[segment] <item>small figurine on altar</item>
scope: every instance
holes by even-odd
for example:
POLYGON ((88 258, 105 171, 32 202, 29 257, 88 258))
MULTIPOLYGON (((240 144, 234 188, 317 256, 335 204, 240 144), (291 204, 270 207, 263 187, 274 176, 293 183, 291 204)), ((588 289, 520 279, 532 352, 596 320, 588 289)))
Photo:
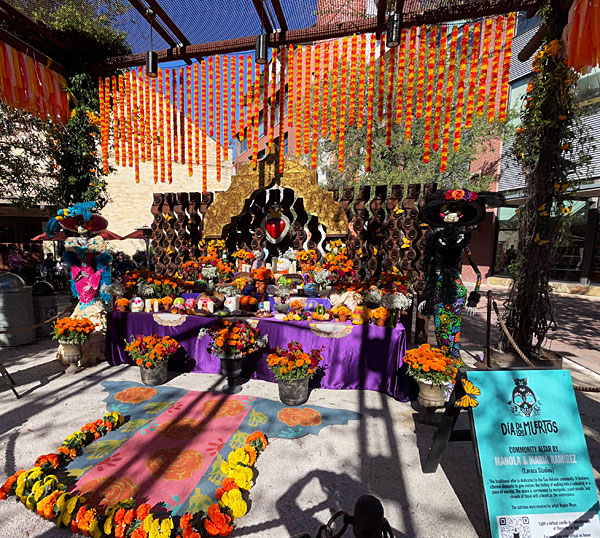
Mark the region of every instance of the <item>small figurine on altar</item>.
POLYGON ((426 267, 426 286, 417 309, 424 314, 433 315, 437 345, 448 356, 455 359, 460 359, 460 330, 463 311, 473 315, 480 298, 479 290, 481 282, 481 274, 477 266, 471 258, 471 252, 468 246, 471 236, 469 229, 484 220, 486 206, 497 207, 504 204, 504 197, 498 193, 486 192, 477 193, 462 189, 453 189, 445 191, 437 191, 427 198, 425 206, 420 210, 419 216, 422 221, 437 229, 427 239, 424 256, 426 267), (462 256, 464 252, 477 277, 475 288, 467 297, 467 291, 460 277, 462 256))
POLYGON ((195 310, 197 305, 197 301, 194 297, 190 297, 185 300, 185 306, 187 315, 191 315, 195 314, 195 310))
POLYGON ((267 296, 267 286, 271 281, 273 277, 272 270, 262 267, 252 272, 252 276, 254 280, 255 291, 255 295, 257 299, 261 302, 265 300, 267 296))
POLYGON ((265 249, 257 250, 253 251, 254 259, 253 264, 252 262, 251 270, 254 271, 260 268, 265 266, 266 259, 268 255, 268 251, 265 249))

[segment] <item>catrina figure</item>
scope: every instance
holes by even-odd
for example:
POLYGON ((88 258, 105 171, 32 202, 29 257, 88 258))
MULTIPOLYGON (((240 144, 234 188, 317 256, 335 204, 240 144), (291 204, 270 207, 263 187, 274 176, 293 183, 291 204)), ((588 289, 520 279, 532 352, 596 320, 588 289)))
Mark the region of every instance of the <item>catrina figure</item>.
POLYGON ((465 310, 467 314, 474 314, 480 298, 481 273, 471 257, 471 252, 468 245, 471 238, 469 228, 479 223, 485 218, 485 206, 497 207, 504 204, 504 197, 496 193, 486 192, 477 193, 461 189, 444 191, 437 191, 427 198, 425 206, 420 210, 419 216, 420 220, 430 225, 434 230, 427 239, 424 256, 426 268, 426 287, 421 297, 422 301, 419 305, 419 311, 426 315, 433 315, 437 345, 448 356, 456 359, 460 358, 460 348, 459 344, 462 315, 465 310), (467 291, 460 277, 462 256, 465 251, 468 260, 477 277, 475 288, 467 297, 467 291))

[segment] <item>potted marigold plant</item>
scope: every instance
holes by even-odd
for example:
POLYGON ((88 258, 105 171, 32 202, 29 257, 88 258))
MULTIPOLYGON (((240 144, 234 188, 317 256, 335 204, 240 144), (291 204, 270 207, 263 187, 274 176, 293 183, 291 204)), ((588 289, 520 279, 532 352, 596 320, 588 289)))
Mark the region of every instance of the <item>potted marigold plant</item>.
POLYGON ((385 326, 386 320, 390 318, 390 312, 384 307, 379 307, 371 311, 371 317, 379 327, 385 326))
POLYGON ((135 337, 131 336, 130 341, 126 342, 126 350, 135 362, 140 368, 141 379, 144 384, 149 385, 159 385, 167 382, 168 372, 168 359, 176 352, 179 347, 178 342, 169 336, 165 336, 161 337, 157 335, 145 336, 140 334, 135 337))
POLYGON ((251 354, 266 346, 268 339, 267 335, 261 336, 258 331, 245 322, 239 320, 235 321, 221 320, 209 329, 200 329, 198 336, 199 340, 207 334, 212 338, 206 350, 210 353, 221 359, 221 372, 227 379, 227 384, 223 389, 225 393, 234 394, 240 392, 241 388, 236 383, 236 379, 241 372, 242 358, 251 354))
POLYGON ((267 363, 278 383, 279 395, 282 402, 287 405, 300 405, 308 401, 309 381, 315 374, 319 368, 319 364, 323 359, 322 352, 324 348, 314 349, 308 353, 304 352, 301 344, 296 341, 291 341, 286 348, 278 347, 271 351, 267 358, 267 363))
POLYGON ((59 341, 62 346, 63 358, 69 365, 66 370, 66 373, 71 374, 75 373, 79 370, 78 363, 82 355, 82 346, 89 336, 95 330, 95 324, 87 318, 79 318, 65 317, 55 321, 53 329, 52 338, 59 341))
POLYGON ((352 315, 352 311, 344 305, 340 305, 342 306, 335 307, 332 311, 339 321, 343 323, 347 321, 352 315))
POLYGON ((423 344, 418 348, 409 350, 403 359, 408 368, 407 373, 417 381, 419 386, 418 402, 425 407, 442 407, 445 402, 445 393, 448 385, 453 385, 458 368, 463 367, 464 363, 459 359, 454 359, 445 354, 441 349, 433 348, 428 344, 423 344))
POLYGON ((115 304, 120 312, 126 312, 130 304, 130 301, 126 298, 121 298, 117 300, 116 299, 115 304))

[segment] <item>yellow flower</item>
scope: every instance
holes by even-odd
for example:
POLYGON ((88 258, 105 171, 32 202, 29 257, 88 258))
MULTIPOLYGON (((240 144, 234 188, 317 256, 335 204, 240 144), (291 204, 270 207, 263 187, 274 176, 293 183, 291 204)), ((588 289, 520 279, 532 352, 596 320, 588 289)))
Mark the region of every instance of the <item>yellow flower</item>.
POLYGON ((111 535, 112 529, 112 525, 113 517, 111 514, 105 521, 103 529, 105 534, 109 536, 111 535))
POLYGON ((242 448, 237 449, 231 452, 228 457, 228 461, 229 465, 233 468, 238 464, 249 465, 249 457, 247 452, 242 448))
POLYGON ((253 475, 253 470, 247 467, 240 465, 236 465, 235 469, 232 469, 227 473, 227 477, 232 479, 236 482, 237 486, 241 489, 249 490, 251 487, 253 475))
POLYGON ((63 525, 67 527, 69 526, 72 518, 72 514, 78 502, 79 498, 78 496, 74 496, 67 501, 66 506, 61 518, 57 521, 57 525, 62 522, 63 525))
POLYGON ((244 516, 247 512, 247 503, 243 500, 240 489, 232 489, 232 490, 225 492, 220 500, 220 504, 229 508, 234 518, 238 518, 244 516))
POLYGON ((169 538, 171 535, 171 529, 172 531, 174 527, 173 520, 170 518, 166 518, 168 519, 163 520, 160 525, 160 538, 169 538))

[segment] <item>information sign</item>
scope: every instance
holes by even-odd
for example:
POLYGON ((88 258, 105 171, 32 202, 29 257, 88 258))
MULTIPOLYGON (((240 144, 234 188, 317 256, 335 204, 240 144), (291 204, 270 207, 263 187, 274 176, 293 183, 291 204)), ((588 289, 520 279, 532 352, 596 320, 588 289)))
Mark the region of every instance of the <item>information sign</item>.
POLYGON ((477 397, 478 404, 471 408, 473 433, 481 470, 492 538, 584 538, 600 537, 600 529, 598 497, 574 392, 570 372, 563 370, 470 370, 467 378, 482 392, 477 397))

